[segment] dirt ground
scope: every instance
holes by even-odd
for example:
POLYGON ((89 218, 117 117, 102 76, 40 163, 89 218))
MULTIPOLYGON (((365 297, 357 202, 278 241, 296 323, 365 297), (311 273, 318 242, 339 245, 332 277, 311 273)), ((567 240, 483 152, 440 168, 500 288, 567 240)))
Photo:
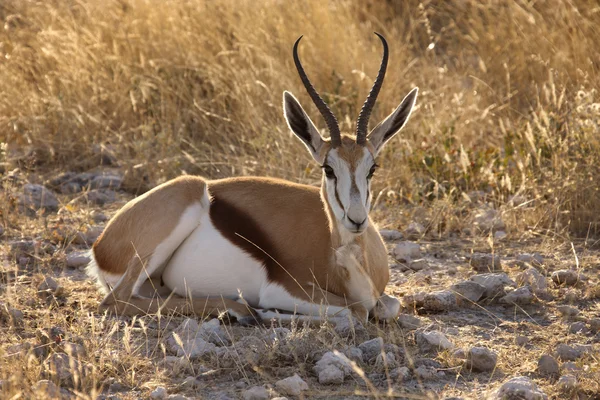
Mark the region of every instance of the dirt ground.
MULTIPOLYGON (((217 328, 219 339, 200 355, 176 350, 182 346, 172 335, 187 318, 177 315, 157 315, 132 318, 114 318, 95 312, 102 295, 84 272, 85 253, 110 216, 132 196, 118 191, 115 200, 99 207, 83 195, 59 195, 60 209, 50 214, 7 212, 0 240, 0 319, 0 383, 3 398, 89 398, 122 399, 153 398, 254 399, 279 397, 336 399, 355 398, 503 398, 494 391, 513 377, 525 376, 550 399, 599 398, 600 384, 599 322, 600 312, 600 251, 594 241, 569 242, 557 237, 534 235, 493 239, 493 235, 458 235, 436 240, 428 232, 418 233, 394 223, 394 210, 379 208, 374 216, 388 228, 404 228, 404 238, 387 241, 390 252, 390 281, 386 293, 399 297, 404 307, 398 323, 348 326, 331 320, 317 327, 300 324, 281 326, 272 320, 261 327, 243 327, 225 318, 217 328), (501 258, 501 265, 483 266, 506 274, 512 281, 492 296, 476 301, 463 301, 436 308, 423 303, 423 297, 487 272, 475 269, 474 258, 493 254, 501 258), (318 363, 329 352, 337 351, 344 360, 351 360, 341 379, 329 382, 318 372, 318 363), (533 296, 511 303, 500 299, 507 293, 528 283, 521 274, 533 268, 543 277, 545 288, 534 286, 533 296), (420 256, 398 262, 395 246, 407 242, 419 244, 420 256), (492 352, 492 366, 473 367, 473 348, 482 347, 492 352), (296 374, 307 384, 299 393, 287 392, 278 381, 296 374), (567 284, 553 282, 552 272, 567 269, 576 272, 577 281, 567 284), (430 347, 421 340, 427 332, 440 332, 450 344, 430 347), (541 371, 538 362, 543 355, 551 355, 557 367, 541 371), (574 355, 567 352, 560 344, 573 346, 574 355)), ((541 398, 531 393, 509 398, 541 398)))

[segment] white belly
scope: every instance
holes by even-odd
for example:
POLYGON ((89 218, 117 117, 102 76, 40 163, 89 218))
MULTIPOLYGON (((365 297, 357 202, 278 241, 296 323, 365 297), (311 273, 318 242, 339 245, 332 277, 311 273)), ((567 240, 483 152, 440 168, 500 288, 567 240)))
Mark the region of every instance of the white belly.
POLYGON ((202 218, 199 225, 175 252, 165 268, 162 277, 165 284, 178 295, 182 296, 203 297, 210 296, 237 299, 240 295, 251 305, 258 305, 261 288, 268 284, 266 272, 261 262, 257 261, 244 251, 227 240, 213 225, 207 212, 202 218))

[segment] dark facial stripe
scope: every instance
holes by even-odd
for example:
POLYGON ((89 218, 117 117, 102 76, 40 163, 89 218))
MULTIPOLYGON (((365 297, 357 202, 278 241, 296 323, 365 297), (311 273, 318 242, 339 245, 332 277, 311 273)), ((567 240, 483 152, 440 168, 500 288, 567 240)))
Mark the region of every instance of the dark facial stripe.
POLYGON ((337 186, 337 178, 335 178, 334 181, 335 193, 335 197, 338 204, 341 209, 345 212, 345 211, 339 196, 337 186))

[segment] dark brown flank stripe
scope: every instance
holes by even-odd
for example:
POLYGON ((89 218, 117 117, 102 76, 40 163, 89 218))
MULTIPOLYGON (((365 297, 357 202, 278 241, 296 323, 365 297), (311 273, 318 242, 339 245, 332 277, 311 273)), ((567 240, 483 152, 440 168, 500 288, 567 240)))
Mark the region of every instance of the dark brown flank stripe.
POLYGON ((211 191, 213 198, 209 211, 209 215, 214 226, 220 233, 232 243, 245 251, 253 258, 263 264, 267 273, 267 277, 269 281, 280 281, 279 277, 288 274, 274 261, 279 259, 277 250, 258 224, 247 214, 218 196, 219 195, 211 191))

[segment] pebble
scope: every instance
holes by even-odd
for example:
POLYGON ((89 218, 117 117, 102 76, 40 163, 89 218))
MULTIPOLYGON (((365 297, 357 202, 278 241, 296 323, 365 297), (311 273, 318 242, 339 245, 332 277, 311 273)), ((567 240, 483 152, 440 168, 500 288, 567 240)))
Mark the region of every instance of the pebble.
POLYGON ((515 287, 516 283, 510 279, 506 273, 485 273, 472 276, 469 280, 480 284, 485 287, 484 298, 493 298, 499 295, 504 293, 504 287, 507 286, 515 287))
POLYGON ((501 230, 494 232, 494 240, 497 241, 502 241, 508 237, 508 235, 505 231, 501 230))
POLYGON ((425 269, 429 267, 427 260, 420 258, 422 259, 418 259, 414 260, 408 262, 408 268, 414 271, 420 271, 425 269))
POLYGON ((1 237, 4 233, 4 228, 1 224, 0 226, 0 235, 1 237))
POLYGON ((49 295, 58 295, 62 293, 62 288, 54 278, 50 277, 45 277, 43 281, 39 284, 37 288, 39 296, 43 298, 47 297, 49 295))
POLYGON ((350 317, 344 317, 332 318, 335 324, 334 331, 339 335, 344 338, 349 337, 353 335, 361 335, 366 333, 366 329, 361 322, 357 319, 352 316, 350 317))
POLYGON ((80 201, 84 200, 90 203, 101 206, 108 204, 113 203, 117 200, 117 195, 114 191, 106 189, 92 189, 83 196, 80 201))
POLYGON ((66 255, 66 264, 67 268, 71 268, 75 269, 88 264, 91 260, 88 252, 73 252, 66 255))
POLYGON ((519 376, 510 379, 510 380, 502 384, 488 399, 493 400, 505 400, 509 399, 530 400, 547 400, 548 396, 538 388, 536 384, 529 378, 523 376, 519 376))
POLYGON ((73 240, 74 244, 86 245, 90 245, 94 243, 98 238, 101 234, 104 228, 100 226, 94 226, 84 231, 77 232, 73 240))
POLYGON ((446 290, 432 292, 427 294, 424 299, 423 306, 426 310, 433 311, 447 311, 456 308, 457 302, 456 295, 452 291, 446 290))
POLYGON ((506 226, 502 220, 499 212, 493 209, 482 209, 477 212, 474 217, 473 222, 474 227, 483 233, 496 232, 494 231, 505 230, 506 226))
POLYGON ((57 197, 53 192, 42 185, 36 184, 25 184, 22 189, 22 194, 18 196, 17 202, 21 210, 27 212, 33 210, 38 210, 43 209, 47 212, 54 212, 58 210, 59 203, 57 197))
POLYGON ((375 338, 364 342, 357 347, 362 351, 363 355, 363 359, 368 362, 377 357, 381 352, 384 347, 384 340, 380 337, 375 338))
POLYGON ((414 330, 419 328, 422 324, 421 319, 413 315, 409 314, 400 314, 397 320, 398 325, 403 329, 410 330, 414 330))
POLYGON ((510 292, 499 300, 502 303, 508 304, 525 305, 531 304, 534 298, 534 296, 530 286, 524 286, 522 287, 510 292))
POLYGON ((579 282, 579 275, 576 271, 568 269, 559 270, 552 273, 551 277, 554 282, 558 285, 573 286, 579 282))
POLYGON ((469 350, 467 357, 467 366, 474 371, 479 371, 483 372, 492 371, 495 369, 497 361, 497 354, 487 348, 483 347, 474 347, 469 350))
POLYGON ((526 336, 520 335, 516 337, 515 341, 517 345, 522 347, 525 346, 529 343, 529 338, 526 336))
POLYGON ((344 352, 347 358, 356 362, 363 362, 364 358, 363 353, 361 349, 357 347, 348 347, 344 352))
POLYGON ((588 322, 590 326, 590 330, 594 333, 596 333, 600 332, 600 318, 593 318, 588 321, 588 322))
POLYGON ((580 368, 575 364, 577 363, 572 362, 568 361, 570 362, 564 362, 561 367, 561 368, 563 371, 576 372, 580 371, 580 368))
POLYGON ((394 369, 390 371, 390 378, 394 380, 401 381, 405 381, 409 380, 411 375, 410 371, 408 367, 402 366, 404 367, 399 367, 394 369))
POLYGON ((533 291, 537 295, 546 295, 548 288, 547 280, 535 267, 531 267, 521 273, 517 276, 516 281, 521 286, 525 285, 529 285, 533 291))
POLYGON ((556 308, 564 318, 572 318, 576 317, 580 314, 580 310, 577 308, 573 306, 563 305, 561 305, 556 307, 556 308))
POLYGON ((164 387, 160 386, 156 388, 150 393, 150 398, 154 400, 162 400, 167 398, 167 391, 164 387))
POLYGON ((65 390, 58 387, 54 382, 47 380, 41 380, 33 384, 31 388, 34 393, 41 394, 43 393, 43 395, 39 397, 54 399, 66 398, 65 394, 69 394, 65 390))
POLYGON ((424 301, 426 294, 425 292, 419 292, 412 294, 403 296, 400 300, 403 307, 406 308, 412 309, 413 308, 418 308, 423 307, 424 301))
POLYGON ((584 355, 592 351, 592 345, 581 345, 577 344, 575 345, 559 344, 556 349, 556 351, 558 358, 564 361, 574 361, 580 358, 584 355))
POLYGON ((172 400, 189 400, 189 398, 183 395, 179 394, 172 394, 167 397, 167 399, 172 400))
POLYGON ((396 260, 402 262, 408 262, 413 259, 417 259, 422 258, 419 244, 413 242, 409 242, 405 241, 397 244, 394 248, 392 252, 393 255, 396 260))
POLYGON ((404 233, 407 238, 415 239, 419 238, 425 234, 426 228, 421 224, 417 222, 411 222, 405 230, 404 233))
POLYGON ((588 332, 588 329, 585 323, 580 321, 581 322, 576 322, 570 325, 569 328, 569 333, 574 334, 584 334, 588 332))
POLYGON ((331 384, 335 383, 338 384, 343 383, 344 377, 352 373, 352 365, 350 360, 345 356, 339 353, 327 352, 321 358, 314 366, 314 372, 318 375, 320 384, 331 384))
POLYGON ((549 376, 553 377, 559 375, 560 371, 559 365, 557 361, 553 356, 549 355, 542 355, 538 361, 538 365, 537 369, 539 374, 545 376, 549 376))
POLYGON ((574 304, 580 301, 582 297, 582 295, 580 291, 576 289, 568 289, 564 294, 564 301, 570 304, 574 304))
POLYGON ((305 391, 309 389, 308 384, 301 378, 296 374, 294 375, 276 382, 275 386, 278 391, 283 394, 293 396, 299 396, 305 391))
POLYGON ((123 179, 122 177, 114 175, 100 175, 95 177, 91 180, 90 185, 92 189, 103 189, 107 188, 112 189, 119 189, 122 183, 123 179))
POLYGON ((199 333, 200 328, 198 325, 197 321, 188 318, 179 325, 167 339, 167 343, 169 346, 171 351, 179 357, 184 356, 191 359, 199 358, 205 355, 215 353, 215 344, 209 342, 202 337, 199 333), (175 337, 176 334, 179 337, 182 345, 180 345, 175 337))
POLYGON ((463 281, 455 284, 450 287, 450 289, 457 294, 457 303, 474 303, 480 300, 486 291, 486 288, 482 285, 476 282, 472 281, 463 281))
POLYGON ((437 377, 437 371, 435 368, 422 365, 415 369, 413 372, 416 378, 422 380, 429 380, 433 379, 437 377))
POLYGON ((391 352, 383 353, 378 355, 375 359, 374 365, 377 369, 381 371, 386 370, 390 370, 397 367, 397 362, 395 354, 391 352))
POLYGON ((502 267, 501 260, 500 256, 496 254, 485 254, 477 253, 472 255, 470 260, 470 264, 473 269, 478 272, 495 272, 502 271, 502 267))
POLYGON ((558 381, 558 386, 564 391, 570 391, 576 389, 577 385, 577 380, 575 376, 570 374, 562 376, 561 376, 558 381))
POLYGON ((52 353, 44 363, 45 371, 53 381, 58 381, 66 385, 71 385, 73 378, 73 371, 81 376, 82 372, 78 361, 70 357, 64 353, 52 353))
POLYGON ((544 262, 544 258, 541 254, 537 253, 529 254, 531 253, 525 253, 517 256, 517 260, 523 262, 525 262, 534 266, 539 266, 543 265, 544 262))
POLYGON ((389 241, 394 241, 403 239, 403 234, 400 232, 396 230, 380 230, 379 232, 383 239, 389 241))
POLYGON ((453 348, 454 346, 450 341, 442 332, 436 331, 430 331, 428 332, 417 332, 415 336, 417 344, 422 352, 436 352, 440 350, 448 350, 453 348))
POLYGON ((321 370, 318 374, 318 379, 320 384, 342 384, 345 377, 345 373, 340 369, 334 365, 328 365, 327 367, 321 370))

